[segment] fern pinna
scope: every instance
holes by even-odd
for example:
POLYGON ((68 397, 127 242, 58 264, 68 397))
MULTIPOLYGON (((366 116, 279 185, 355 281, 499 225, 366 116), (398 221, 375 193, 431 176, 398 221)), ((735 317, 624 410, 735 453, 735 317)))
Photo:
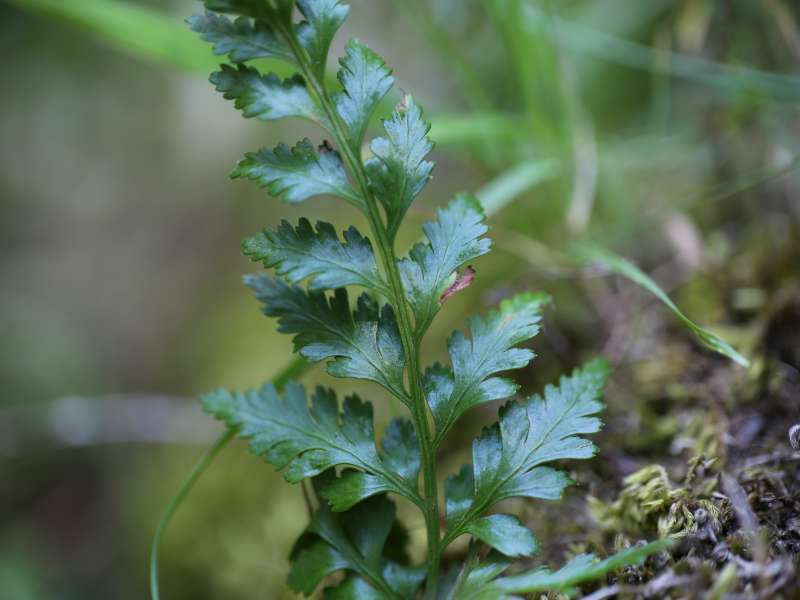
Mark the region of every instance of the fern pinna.
POLYGON ((450 364, 420 367, 420 343, 445 300, 475 274, 469 267, 459 279, 458 270, 491 249, 480 204, 473 196, 459 195, 422 228, 425 238, 401 258, 395 254, 395 238, 408 209, 431 176, 429 128, 421 108, 409 94, 400 99, 379 136, 364 144, 370 118, 393 88, 391 71, 377 54, 356 40, 348 42, 334 86, 326 77, 329 49, 350 8, 334 0, 205 0, 206 13, 189 18, 191 28, 231 61, 211 76, 211 83, 247 117, 267 121, 288 117, 307 118, 322 129, 319 145, 305 138, 292 147, 283 144, 246 154, 231 176, 249 179, 293 204, 321 195, 338 197, 365 215, 369 226, 368 237, 351 226, 340 238, 330 224, 303 219, 260 232, 243 241, 244 254, 275 271, 246 278, 267 316, 277 318, 280 331, 293 335, 296 352, 310 361, 326 361, 331 376, 371 380, 406 405, 411 417, 392 420, 376 446, 372 405, 352 394, 339 402, 334 391, 319 386, 310 392, 296 382, 244 392, 216 391, 202 397, 205 409, 250 443, 250 450, 283 472, 290 484, 311 478, 319 506, 293 551, 289 586, 309 596, 325 581, 325 598, 413 598, 424 592, 427 598, 502 598, 537 590, 563 590, 644 556, 656 547, 632 548, 602 562, 583 554, 555 573, 544 568, 504 577, 512 558, 533 556, 538 545, 533 533, 514 516, 490 512, 499 501, 513 496, 557 500, 571 481, 564 473, 545 465, 553 460, 590 458, 596 447, 580 435, 599 431, 602 392, 609 369, 602 360, 591 362, 538 395, 502 406, 498 420, 473 442, 472 463, 445 480, 443 513, 440 507, 436 463, 437 449, 459 418, 476 405, 513 396, 518 386, 498 374, 528 365, 534 353, 517 346, 536 335, 547 295, 526 293, 503 301, 497 309, 470 319, 467 333, 455 332, 447 342, 450 364), (403 496, 423 513, 427 536, 426 564, 410 565, 401 546, 403 535, 390 495, 403 496), (460 535, 473 536, 467 561, 440 578, 441 553, 460 535), (261 72, 247 62, 265 58, 287 61, 298 73, 287 79, 261 72), (353 300, 352 288, 363 290, 353 300))

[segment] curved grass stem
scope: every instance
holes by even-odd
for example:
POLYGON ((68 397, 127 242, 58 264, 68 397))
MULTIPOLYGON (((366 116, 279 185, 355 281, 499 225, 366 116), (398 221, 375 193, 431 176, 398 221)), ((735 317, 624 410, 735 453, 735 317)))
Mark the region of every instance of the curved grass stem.
POLYGON ((228 430, 217 439, 205 452, 182 482, 177 492, 172 498, 161 516, 152 542, 150 560, 150 584, 151 600, 160 600, 159 587, 158 566, 159 550, 162 538, 167 526, 176 512, 199 478, 207 469, 219 453, 235 435, 235 430, 228 430))
MULTIPOLYGON (((207 449, 181 483, 177 491, 167 505, 160 518, 152 541, 150 559, 150 588, 151 600, 160 600, 158 563, 160 545, 165 532, 174 515, 198 480, 213 462, 216 457, 234 437, 238 433, 234 430, 228 430, 223 434, 207 449)), ((289 380, 301 376, 311 365, 300 357, 296 357, 280 371, 272 380, 276 388, 280 389, 284 387, 289 380)))

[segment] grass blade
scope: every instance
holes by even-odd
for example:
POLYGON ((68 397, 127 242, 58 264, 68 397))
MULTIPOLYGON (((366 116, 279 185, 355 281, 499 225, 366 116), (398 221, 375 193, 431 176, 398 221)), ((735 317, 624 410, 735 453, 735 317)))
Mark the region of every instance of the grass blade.
POLYGON ((625 549, 603 560, 591 560, 592 557, 585 555, 580 556, 560 570, 555 572, 550 572, 545 569, 538 569, 527 573, 501 578, 491 584, 506 593, 526 593, 550 591, 571 592, 579 584, 601 578, 607 574, 625 566, 641 563, 649 556, 665 549, 671 544, 668 540, 658 540, 642 546, 636 546, 625 549))
POLYGON ((211 53, 207 45, 190 32, 179 17, 131 3, 118 0, 94 0, 90 2, 70 0, 9 0, 12 5, 66 21, 94 34, 107 43, 132 56, 159 64, 167 65, 204 75, 215 68, 219 62, 211 53))
POLYGON ((724 340, 715 334, 697 324, 687 317, 660 287, 655 281, 630 261, 604 248, 584 243, 574 246, 572 254, 580 262, 586 264, 598 263, 625 277, 649 291, 672 311, 687 328, 692 331, 701 343, 711 350, 727 357, 742 366, 749 367, 749 361, 724 340))
MULTIPOLYGON (((214 57, 209 47, 192 33, 178 16, 122 0, 94 0, 90 2, 79 2, 75 0, 8 0, 17 7, 69 22, 95 35, 109 45, 135 58, 156 64, 204 75, 217 68, 223 57, 214 57)), ((451 144, 492 139, 508 139, 519 135, 516 119, 497 113, 488 112, 479 114, 443 114, 431 117, 432 128, 439 144, 451 144)), ((263 72, 272 71, 282 77, 291 75, 291 67, 280 61, 262 59, 257 62, 263 72)), ((384 105, 378 112, 389 112, 390 103, 384 101, 384 105)), ((336 81, 332 73, 328 79, 336 81)))
POLYGON ((507 205, 523 193, 543 182, 551 179, 558 175, 560 169, 558 161, 550 159, 538 161, 525 161, 508 169, 478 190, 476 194, 487 217, 492 216, 500 211, 507 205))
MULTIPOLYGON (((797 102, 800 98, 800 78, 794 76, 768 72, 749 67, 730 65, 682 53, 669 52, 667 60, 658 57, 661 51, 564 19, 556 18, 559 40, 572 51, 601 59, 613 63, 650 72, 656 64, 669 64, 669 74, 681 79, 710 87, 727 94, 751 91, 763 94, 776 101, 797 102)), ((549 15, 530 6, 527 15, 528 26, 552 36, 556 35, 555 28, 550 26, 549 15)))

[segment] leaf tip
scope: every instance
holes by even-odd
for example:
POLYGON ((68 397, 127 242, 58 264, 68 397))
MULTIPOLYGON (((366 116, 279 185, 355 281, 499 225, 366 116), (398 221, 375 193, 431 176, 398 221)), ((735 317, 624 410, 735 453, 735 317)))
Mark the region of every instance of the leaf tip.
POLYGON ((536 313, 540 313, 544 307, 552 302, 552 297, 548 294, 544 292, 522 292, 500 302, 500 313, 507 314, 528 310, 536 313))
POLYGON ((461 192, 456 195, 453 201, 453 204, 459 204, 469 210, 476 211, 482 218, 486 217, 483 205, 477 197, 471 193, 461 192))

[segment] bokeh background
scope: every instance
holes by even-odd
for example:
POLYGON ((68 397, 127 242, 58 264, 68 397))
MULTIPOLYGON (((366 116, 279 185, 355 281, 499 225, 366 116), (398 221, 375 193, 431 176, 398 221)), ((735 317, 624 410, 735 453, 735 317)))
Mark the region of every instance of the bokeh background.
MULTIPOLYGON (((457 191, 475 191, 492 209, 496 252, 476 263, 477 283, 448 303, 428 338, 427 359, 444 357, 446 334, 511 291, 543 289, 556 296, 543 333, 532 345, 540 358, 517 377, 532 392, 591 355, 604 353, 619 367, 609 395, 609 429, 599 441, 607 461, 588 467, 571 501, 584 508, 586 491, 599 494, 660 452, 662 462, 724 451, 692 446, 715 435, 705 432, 675 446, 676 432, 704 426, 703 414, 728 422, 749 410, 762 416, 759 432, 783 432, 797 415, 800 251, 797 154, 800 149, 800 7, 790 0, 351 0, 351 15, 333 49, 336 56, 351 35, 374 47, 394 68, 399 87, 414 94, 433 122, 435 177, 411 212, 399 244, 413 243, 424 220, 457 191), (710 352, 652 295, 603 266, 576 263, 569 253, 574 242, 588 240, 633 260, 668 292, 689 317, 715 330, 753 362, 748 370, 710 352)), ((218 59, 183 27, 182 18, 201 10, 200 1, 0 0, 0 48, 6 57, 0 93, 0 390, 0 599, 145 598, 149 546, 159 515, 192 465, 222 430, 200 411, 195 394, 213 387, 255 387, 289 363, 291 349, 240 283, 241 275, 258 269, 239 254, 239 239, 260 229, 305 214, 342 226, 362 221, 331 199, 288 207, 247 182, 230 182, 225 175, 245 151, 320 133, 302 124, 245 121, 206 81, 218 59)), ((192 492, 171 524, 162 547, 162 591, 165 598, 290 598, 284 586, 289 548, 307 521, 301 493, 237 443, 227 447, 192 492)), ((494 417, 495 405, 477 409, 441 455, 445 472, 454 472, 467 457, 468 440, 494 417)), ((379 423, 402 411, 373 386, 344 384, 314 367, 302 380, 357 391, 377 403, 379 423)), ((567 536, 552 523, 537 530, 556 559, 567 536)), ((421 522, 406 510, 413 555, 421 556, 421 522)), ((534 526, 547 509, 525 507, 534 526)))

